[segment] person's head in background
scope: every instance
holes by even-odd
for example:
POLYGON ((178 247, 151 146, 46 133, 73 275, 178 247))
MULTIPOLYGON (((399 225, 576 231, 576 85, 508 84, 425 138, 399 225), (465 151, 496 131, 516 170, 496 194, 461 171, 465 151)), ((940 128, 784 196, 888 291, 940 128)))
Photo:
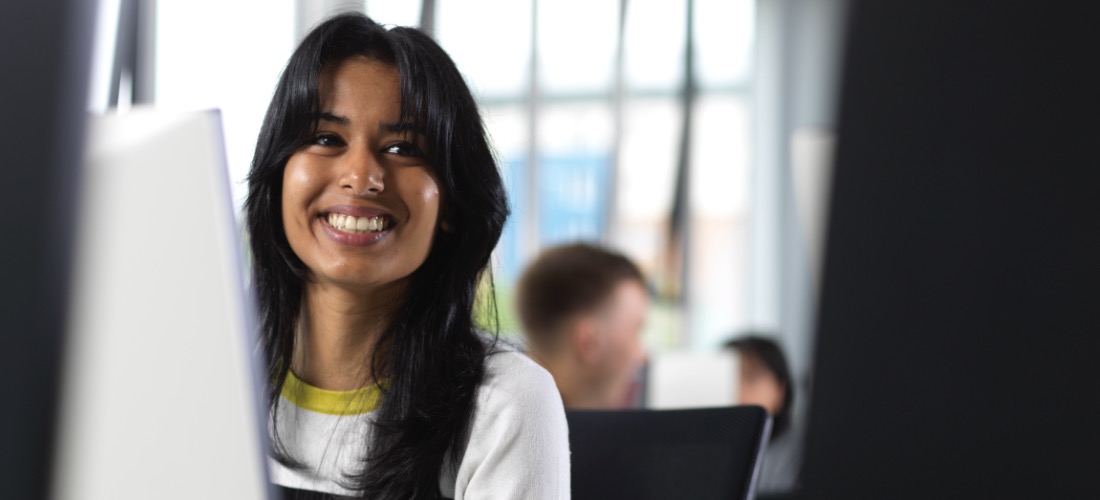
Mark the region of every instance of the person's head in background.
POLYGON ((553 376, 567 408, 623 408, 631 405, 636 372, 646 360, 640 337, 649 303, 643 276, 638 267, 623 255, 588 244, 569 244, 548 249, 527 267, 518 284, 517 304, 531 357, 544 366, 553 376))
POLYGON ((781 435, 789 428, 790 424, 794 392, 788 365, 781 348, 773 341, 758 335, 745 335, 729 341, 724 345, 738 353, 739 379, 737 399, 739 404, 763 406, 773 418, 772 438, 781 435))

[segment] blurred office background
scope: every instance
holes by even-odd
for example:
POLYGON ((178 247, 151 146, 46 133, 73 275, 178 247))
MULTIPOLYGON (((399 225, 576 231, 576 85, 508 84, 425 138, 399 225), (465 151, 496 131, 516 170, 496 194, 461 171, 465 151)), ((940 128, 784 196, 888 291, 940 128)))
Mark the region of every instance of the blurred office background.
MULTIPOLYGON (((221 108, 235 200, 240 201, 254 140, 278 73, 300 35, 329 12, 359 9, 385 23, 428 26, 465 72, 481 103, 510 186, 515 215, 496 257, 496 276, 505 300, 520 268, 543 246, 571 239, 599 240, 628 252, 648 271, 661 302, 651 318, 647 340, 655 350, 710 350, 728 335, 746 329, 774 331, 789 355, 796 378, 808 377, 811 351, 816 351, 814 428, 809 432, 806 487, 820 497, 867 498, 996 497, 1096 498, 1087 460, 1098 442, 1088 395, 1095 393, 1096 260, 1094 147, 1097 81, 1089 79, 1096 25, 1084 7, 1046 6, 1023 0, 992 8, 981 2, 858 2, 846 78, 847 118, 837 157, 842 167, 834 204, 824 200, 837 115, 837 71, 847 0, 478 1, 100 0, 89 99, 90 111, 148 103, 169 109, 221 108), (813 329, 825 206, 833 207, 828 288, 813 329), (117 32, 135 35, 134 51, 113 58, 117 32), (821 333, 816 350, 810 331, 821 333)), ((45 1, 0 3, 9 25, 0 53, 28 78, 5 78, 5 108, 15 112, 6 131, 5 238, 5 380, 18 380, 5 411, 5 480, 45 483, 62 333, 74 195, 79 183, 80 122, 70 90, 82 88, 86 29, 76 22, 91 3, 45 1), (44 205, 49 225, 26 215, 27 207, 44 205), (22 38, 40 40, 32 52, 22 38)))
POLYGON ((161 1, 101 0, 90 102, 92 112, 146 102, 168 109, 218 108, 222 111, 234 199, 240 204, 256 135, 279 72, 300 37, 327 14, 359 9, 383 24, 423 26, 452 55, 479 100, 508 185, 513 213, 494 260, 505 335, 520 328, 511 309, 511 288, 526 263, 546 245, 577 240, 599 241, 629 254, 649 276, 656 296, 644 337, 651 350, 714 350, 732 334, 747 330, 776 332, 800 381, 808 374, 814 254, 816 245, 814 182, 825 178, 834 121, 835 82, 844 0, 421 0, 307 0, 161 1), (119 21, 136 26, 132 73, 123 74, 118 97, 110 92, 112 52, 119 21), (809 189, 796 188, 796 170, 806 170, 809 189))

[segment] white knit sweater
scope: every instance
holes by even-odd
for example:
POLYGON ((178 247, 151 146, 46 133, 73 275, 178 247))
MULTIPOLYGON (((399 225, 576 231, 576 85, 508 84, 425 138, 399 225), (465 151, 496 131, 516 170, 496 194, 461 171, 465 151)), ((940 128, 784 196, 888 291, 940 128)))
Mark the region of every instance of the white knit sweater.
MULTIPOLYGON (((523 354, 506 348, 487 357, 485 376, 477 396, 477 404, 468 445, 456 472, 445 467, 440 476, 440 492, 445 497, 460 500, 499 499, 568 499, 570 494, 570 471, 567 427, 562 402, 551 375, 523 354)), ((360 470, 364 442, 370 439, 372 430, 371 417, 380 395, 375 387, 346 392, 327 391, 308 386, 291 375, 284 387, 277 420, 280 440, 292 457, 306 465, 305 470, 292 470, 273 460, 269 461, 272 482, 286 487, 352 496, 354 492, 344 487, 344 473, 360 470)))

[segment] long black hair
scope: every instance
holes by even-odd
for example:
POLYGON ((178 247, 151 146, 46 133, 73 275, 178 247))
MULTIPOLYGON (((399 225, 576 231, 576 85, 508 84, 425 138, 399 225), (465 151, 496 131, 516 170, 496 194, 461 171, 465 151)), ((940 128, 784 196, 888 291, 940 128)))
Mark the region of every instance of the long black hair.
POLYGON ((773 415, 772 438, 778 437, 788 430, 791 423, 795 390, 788 364, 782 350, 777 343, 761 335, 755 334, 748 334, 728 341, 724 347, 735 349, 741 356, 754 357, 762 362, 784 389, 783 404, 777 415, 773 415))
MULTIPOLYGON (((438 494, 439 475, 445 460, 457 466, 474 412, 476 390, 484 374, 484 359, 490 347, 478 333, 471 317, 478 284, 509 213, 504 186, 474 99, 451 59, 430 37, 413 28, 385 28, 361 14, 342 14, 329 19, 312 30, 292 55, 278 83, 259 136, 250 174, 246 213, 261 320, 261 342, 272 384, 269 400, 273 410, 289 369, 307 269, 289 246, 282 221, 283 170, 290 156, 304 146, 316 127, 320 103, 318 84, 322 71, 352 57, 361 56, 396 67, 401 83, 401 120, 426 136, 425 156, 438 178, 443 200, 440 215, 447 229, 438 230, 426 261, 412 274, 406 297, 379 340, 369 367, 371 374, 388 378, 380 407, 370 416, 375 427, 371 443, 364 443, 364 470, 347 478, 353 488, 372 498, 435 498, 438 494)), ((281 449, 276 435, 276 457, 293 462, 281 449)))

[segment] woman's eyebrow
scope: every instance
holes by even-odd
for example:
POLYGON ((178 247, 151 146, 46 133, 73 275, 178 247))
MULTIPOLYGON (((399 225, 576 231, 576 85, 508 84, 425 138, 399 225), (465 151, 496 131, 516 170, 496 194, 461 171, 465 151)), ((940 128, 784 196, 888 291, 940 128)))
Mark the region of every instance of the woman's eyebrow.
MULTIPOLYGON (((400 133, 402 134, 411 132, 416 134, 423 135, 424 133, 423 129, 414 127, 411 123, 405 122, 383 122, 379 124, 379 130, 390 133, 400 133)), ((350 119, 346 117, 334 114, 334 113, 325 111, 318 114, 318 121, 323 121, 346 127, 350 125, 350 119)))
POLYGON ((379 129, 384 132, 405 134, 403 133, 412 133, 420 135, 424 135, 424 131, 422 127, 420 128, 414 127, 413 124, 406 122, 383 122, 379 124, 379 129))
POLYGON ((336 115, 330 112, 321 112, 318 116, 318 121, 323 121, 332 123, 343 126, 347 126, 350 124, 350 120, 345 117, 336 115))

